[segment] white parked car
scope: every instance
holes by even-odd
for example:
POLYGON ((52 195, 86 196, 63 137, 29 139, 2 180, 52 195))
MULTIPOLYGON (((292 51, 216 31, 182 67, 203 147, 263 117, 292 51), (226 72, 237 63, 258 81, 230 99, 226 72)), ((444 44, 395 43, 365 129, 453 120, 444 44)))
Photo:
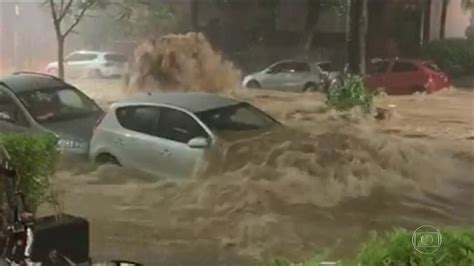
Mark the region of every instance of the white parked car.
MULTIPOLYGON (((114 52, 84 51, 77 51, 65 56, 64 63, 65 72, 68 77, 90 77, 94 78, 107 77, 113 77, 122 76, 128 72, 128 60, 126 56, 122 54, 114 52)), ((46 72, 51 75, 58 76, 58 62, 52 62, 46 66, 46 72)))
POLYGON ((324 86, 325 76, 323 72, 317 64, 295 60, 287 60, 278 62, 261 71, 249 75, 244 78, 242 84, 244 87, 251 88, 273 89, 276 90, 299 92, 316 91, 320 89, 324 86))

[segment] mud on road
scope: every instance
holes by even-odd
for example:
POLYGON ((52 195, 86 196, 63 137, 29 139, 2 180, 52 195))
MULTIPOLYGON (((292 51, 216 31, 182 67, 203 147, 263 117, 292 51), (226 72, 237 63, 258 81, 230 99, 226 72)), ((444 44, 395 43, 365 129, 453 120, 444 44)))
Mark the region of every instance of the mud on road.
MULTIPOLYGON (((332 249, 331 258, 339 258, 353 255, 371 230, 381 231, 401 226, 411 229, 426 224, 442 227, 453 225, 474 225, 473 138, 473 112, 474 94, 467 91, 450 90, 434 95, 419 95, 376 98, 377 106, 391 110, 387 120, 367 119, 355 111, 345 118, 324 106, 324 98, 318 94, 298 94, 241 90, 233 96, 249 101, 273 115, 285 124, 307 134, 308 138, 281 138, 255 151, 249 163, 238 169, 218 176, 207 176, 191 180, 160 180, 132 171, 108 167, 93 170, 80 166, 73 170, 59 172, 55 178, 56 187, 61 191, 65 211, 87 217, 91 224, 91 252, 95 258, 119 257, 141 261, 150 265, 246 265, 256 258, 282 256, 299 259, 310 256, 326 248, 332 249), (264 163, 257 163, 262 156, 273 159, 264 163)), ((121 96, 118 89, 121 85, 119 81, 80 81, 79 87, 105 105, 121 96)))

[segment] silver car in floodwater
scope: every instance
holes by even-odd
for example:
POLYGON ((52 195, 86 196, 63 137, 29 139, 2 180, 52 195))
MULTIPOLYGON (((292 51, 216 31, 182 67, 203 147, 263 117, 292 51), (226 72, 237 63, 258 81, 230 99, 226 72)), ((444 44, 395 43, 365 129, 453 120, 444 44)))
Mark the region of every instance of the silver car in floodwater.
POLYGON ((247 136, 262 133, 280 124, 267 114, 248 103, 212 94, 200 93, 150 93, 123 100, 112 104, 108 112, 96 128, 91 142, 90 159, 97 163, 113 163, 129 168, 137 169, 161 177, 185 177, 192 176, 202 163, 206 163, 205 157, 206 151, 217 146, 218 141, 230 133, 237 133, 247 136))
POLYGON ((278 62, 261 71, 248 75, 243 79, 242 86, 249 88, 257 88, 270 89, 284 91, 299 92, 316 91, 321 89, 324 85, 325 79, 324 74, 317 64, 304 61, 290 60, 278 62))

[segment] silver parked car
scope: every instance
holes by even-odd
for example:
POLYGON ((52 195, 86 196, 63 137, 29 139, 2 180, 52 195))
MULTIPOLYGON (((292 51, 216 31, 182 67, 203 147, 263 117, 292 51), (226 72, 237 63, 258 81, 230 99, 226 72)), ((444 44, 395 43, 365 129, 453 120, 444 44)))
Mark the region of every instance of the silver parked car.
MULTIPOLYGON (((128 72, 128 60, 126 56, 122 54, 114 52, 86 51, 76 51, 66 56, 64 62, 65 73, 69 77, 77 78, 80 77, 90 77, 94 78, 107 77, 122 76, 128 72)), ((48 74, 56 76, 58 75, 58 62, 53 62, 48 64, 45 70, 48 74)))
POLYGON ((200 166, 207 164, 206 159, 209 151, 219 149, 221 141, 232 139, 243 139, 261 134, 280 124, 267 114, 247 103, 211 94, 199 93, 158 93, 142 95, 112 104, 108 112, 96 128, 91 142, 90 159, 97 163, 113 163, 163 177, 191 177, 200 166))
POLYGON ((260 88, 277 90, 298 92, 315 91, 319 90, 324 84, 324 75, 322 70, 316 64, 303 61, 288 60, 276 63, 261 71, 249 75, 244 78, 242 84, 244 87, 251 88, 260 88))
POLYGON ((39 73, 19 72, 0 80, 0 133, 17 132, 21 133, 36 132, 50 132, 59 137, 60 149, 66 153, 80 155, 87 159, 88 147, 94 126, 103 113, 102 109, 91 99, 73 86, 55 77, 39 73))

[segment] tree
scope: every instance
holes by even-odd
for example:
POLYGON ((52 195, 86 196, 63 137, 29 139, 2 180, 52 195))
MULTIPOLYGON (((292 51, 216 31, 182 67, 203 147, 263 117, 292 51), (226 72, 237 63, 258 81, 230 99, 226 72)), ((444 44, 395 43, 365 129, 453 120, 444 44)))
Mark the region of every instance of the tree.
POLYGON ((441 20, 440 23, 440 39, 444 39, 445 37, 446 24, 447 14, 448 7, 450 0, 442 0, 441 20))
POLYGON ((347 10, 347 0, 306 0, 306 4, 308 11, 306 17, 304 36, 305 36, 304 47, 308 52, 311 48, 314 38, 315 33, 319 20, 321 12, 325 9, 332 9, 339 15, 344 14, 347 10))
POLYGON ((191 21, 192 29, 193 31, 198 32, 199 30, 199 3, 198 1, 200 0, 191 0, 191 21))
POLYGON ((175 28, 177 23, 175 14, 169 5, 164 2, 166 1, 154 0, 114 0, 109 6, 115 7, 115 19, 118 23, 124 34, 134 39, 138 39, 147 37, 151 34, 157 34, 171 31, 175 28))
POLYGON ((58 73, 58 76, 62 79, 64 79, 64 44, 66 39, 69 34, 73 32, 76 27, 81 21, 87 11, 95 5, 99 3, 100 0, 83 0, 79 1, 69 0, 62 0, 58 1, 52 0, 48 0, 47 4, 48 4, 50 8, 57 40, 58 73))
POLYGON ((348 57, 347 61, 348 65, 348 71, 352 74, 365 74, 366 70, 366 48, 368 20, 368 0, 350 0, 349 9, 349 28, 347 44, 348 57))

